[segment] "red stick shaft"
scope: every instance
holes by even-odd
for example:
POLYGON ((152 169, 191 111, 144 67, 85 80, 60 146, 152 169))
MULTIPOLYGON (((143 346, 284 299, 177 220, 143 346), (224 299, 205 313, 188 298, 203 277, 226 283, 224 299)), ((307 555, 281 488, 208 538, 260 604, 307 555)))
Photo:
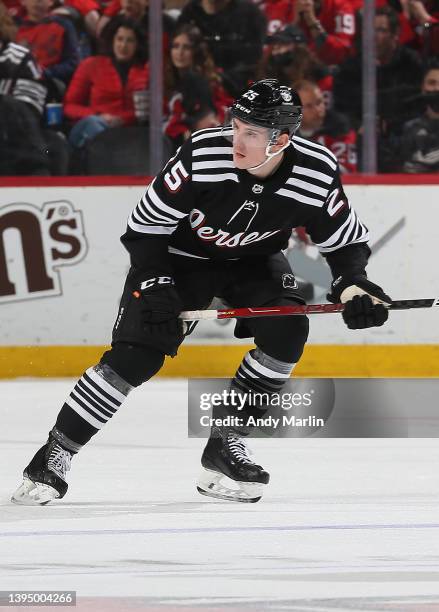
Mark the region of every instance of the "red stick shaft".
POLYGON ((291 306, 242 308, 218 310, 217 318, 219 319, 238 318, 244 318, 280 316, 325 313, 333 313, 342 312, 344 308, 344 304, 324 304, 291 306))
MULTIPOLYGON (((338 303, 336 304, 328 303, 318 304, 291 306, 277 306, 246 308, 234 308, 218 310, 208 310, 186 311, 181 313, 180 318, 189 321, 240 318, 247 318, 298 315, 333 313, 341 313, 344 309, 344 304, 338 303)), ((439 307, 439 298, 429 298, 425 299, 395 300, 390 305, 386 306, 389 310, 402 310, 420 308, 426 308, 439 307)))

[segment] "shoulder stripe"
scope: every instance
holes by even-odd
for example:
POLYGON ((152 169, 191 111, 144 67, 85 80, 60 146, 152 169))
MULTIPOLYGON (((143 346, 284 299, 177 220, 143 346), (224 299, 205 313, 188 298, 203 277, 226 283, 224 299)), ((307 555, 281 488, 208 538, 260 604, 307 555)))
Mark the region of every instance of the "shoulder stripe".
POLYGON ((314 170, 300 166, 294 165, 293 168, 293 174, 297 173, 298 174, 304 175, 317 180, 326 184, 330 184, 334 181, 334 177, 315 170, 314 170))
POLYGON ((324 199, 327 196, 329 189, 320 187, 313 184, 301 180, 297 178, 290 178, 285 182, 288 184, 310 192, 315 195, 321 195, 324 199))
POLYGON ((219 168, 235 168, 233 161, 229 160, 213 160, 209 161, 194 162, 191 169, 196 170, 210 169, 219 168))
POLYGON ((216 126, 208 128, 204 128, 197 130, 192 133, 192 136, 197 136, 201 134, 218 131, 223 129, 223 126, 221 125, 217 125, 219 126, 216 126))
POLYGON ((321 160, 327 164, 331 169, 335 171, 337 167, 336 163, 335 163, 327 156, 314 150, 309 149, 302 146, 296 143, 294 143, 295 148, 301 152, 321 160))
POLYGON ((296 191, 289 189, 284 189, 282 188, 275 192, 280 195, 291 198, 303 203, 306 204, 318 207, 323 207, 325 201, 312 198, 308 197, 296 191))
POLYGON ((298 142, 303 146, 307 146, 313 149, 316 149, 321 151, 327 154, 332 160, 336 162, 338 161, 334 154, 326 147, 324 146, 309 140, 296 136, 294 136, 293 139, 294 142, 298 142))
POLYGON ((205 147, 193 150, 193 156, 210 155, 228 155, 228 154, 232 155, 232 147, 205 147))
POLYGON ((207 138, 212 138, 224 136, 230 136, 234 133, 233 132, 232 130, 225 130, 222 129, 211 132, 206 132, 200 133, 192 138, 192 142, 194 143, 207 138))
POLYGON ((192 180, 196 182, 218 182, 228 180, 232 180, 236 182, 239 182, 238 176, 233 173, 226 173, 224 174, 209 175, 197 174, 193 174, 192 180))

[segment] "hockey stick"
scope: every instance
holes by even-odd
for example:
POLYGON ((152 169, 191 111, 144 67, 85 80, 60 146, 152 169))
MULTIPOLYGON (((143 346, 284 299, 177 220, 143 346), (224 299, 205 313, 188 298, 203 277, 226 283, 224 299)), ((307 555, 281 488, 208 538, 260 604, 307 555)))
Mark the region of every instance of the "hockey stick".
MULTIPOLYGON (((187 321, 243 318, 301 315, 332 313, 342 312, 344 309, 344 304, 339 303, 337 304, 328 303, 324 304, 289 306, 248 308, 244 308, 213 310, 206 310, 184 311, 180 314, 180 318, 187 321)), ((393 301, 391 305, 387 307, 390 310, 401 310, 417 308, 427 308, 439 306, 439 298, 430 298, 432 299, 399 300, 393 301)))

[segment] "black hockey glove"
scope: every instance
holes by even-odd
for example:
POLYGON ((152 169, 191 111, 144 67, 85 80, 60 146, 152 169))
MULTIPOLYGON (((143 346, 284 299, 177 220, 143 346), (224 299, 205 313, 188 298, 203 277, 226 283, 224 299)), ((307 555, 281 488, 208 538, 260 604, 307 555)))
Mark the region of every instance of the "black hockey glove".
POLYGON ((342 314, 344 321, 349 329, 362 329, 377 326, 382 326, 388 318, 388 311, 385 305, 391 304, 392 300, 379 286, 369 281, 365 275, 354 275, 350 277, 339 277, 332 284, 331 293, 327 294, 327 299, 334 304, 340 302, 345 304, 345 308, 342 314))
POLYGON ((178 347, 184 339, 184 325, 182 320, 178 318, 183 306, 179 296, 175 288, 173 279, 167 275, 148 279, 140 283, 139 289, 135 290, 133 296, 141 300, 140 309, 144 331, 151 340, 154 345, 163 350, 167 355, 176 356, 178 347))
POLYGON ((141 305, 141 309, 144 325, 158 324, 167 322, 177 318, 181 312, 183 307, 181 300, 174 286, 173 277, 165 276, 149 278, 141 283, 139 289, 134 292, 134 295, 142 300, 141 305))

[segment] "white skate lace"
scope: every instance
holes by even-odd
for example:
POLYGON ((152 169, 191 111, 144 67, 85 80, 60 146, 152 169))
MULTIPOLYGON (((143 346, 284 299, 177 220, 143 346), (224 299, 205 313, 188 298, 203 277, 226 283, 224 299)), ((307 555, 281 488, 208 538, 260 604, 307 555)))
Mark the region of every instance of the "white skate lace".
POLYGON ((66 450, 59 445, 57 443, 52 449, 49 457, 48 464, 48 468, 55 473, 60 477, 65 480, 66 472, 70 470, 71 462, 72 455, 66 450))
POLYGON ((238 462, 249 464, 253 463, 249 456, 250 452, 243 438, 233 433, 229 433, 227 439, 228 445, 231 453, 238 462))

